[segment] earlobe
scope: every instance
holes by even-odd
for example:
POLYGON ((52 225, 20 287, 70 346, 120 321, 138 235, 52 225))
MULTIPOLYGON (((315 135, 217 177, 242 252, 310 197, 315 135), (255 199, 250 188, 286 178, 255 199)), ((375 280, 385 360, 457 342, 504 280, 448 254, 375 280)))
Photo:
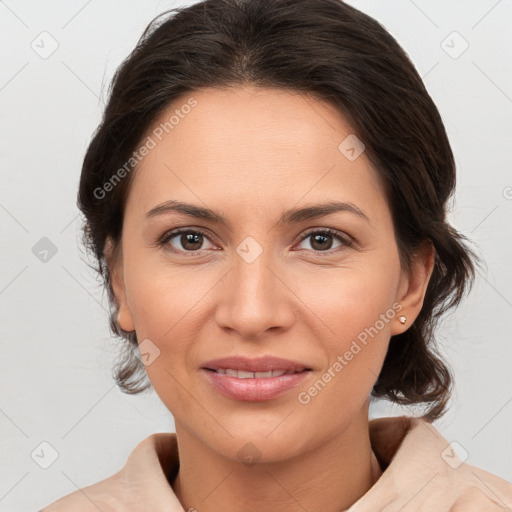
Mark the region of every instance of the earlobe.
POLYGON ((135 329, 131 313, 125 303, 120 305, 118 315, 118 323, 119 327, 125 331, 130 332, 134 331, 135 329))
POLYGON ((430 241, 425 241, 416 252, 411 262, 410 272, 403 271, 403 282, 400 288, 400 293, 397 299, 401 305, 400 316, 396 317, 396 322, 392 330, 392 335, 400 334, 409 328, 417 317, 421 310, 427 289, 433 270, 435 262, 435 249, 430 241))
POLYGON ((117 322, 120 328, 125 331, 130 332, 135 330, 133 319, 132 315, 127 305, 126 294, 123 276, 123 264, 121 251, 115 251, 114 244, 110 238, 107 238, 103 254, 107 263, 110 277, 110 281, 115 298, 115 302, 118 307, 117 322))

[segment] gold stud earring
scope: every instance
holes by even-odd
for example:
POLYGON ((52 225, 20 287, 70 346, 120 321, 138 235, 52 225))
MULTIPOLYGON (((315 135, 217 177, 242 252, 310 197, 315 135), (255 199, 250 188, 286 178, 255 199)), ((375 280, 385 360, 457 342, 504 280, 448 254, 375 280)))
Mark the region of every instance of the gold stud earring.
POLYGON ((406 317, 402 315, 402 316, 399 317, 399 321, 401 324, 405 324, 406 322, 406 317))

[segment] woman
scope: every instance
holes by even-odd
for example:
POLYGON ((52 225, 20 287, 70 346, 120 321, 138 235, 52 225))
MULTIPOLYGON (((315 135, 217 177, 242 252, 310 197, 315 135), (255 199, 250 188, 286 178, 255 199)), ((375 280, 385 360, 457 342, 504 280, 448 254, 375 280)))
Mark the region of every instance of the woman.
POLYGON ((439 316, 460 302, 474 277, 474 257, 460 234, 446 222, 446 205, 455 185, 455 164, 440 116, 409 59, 393 38, 374 20, 338 0, 205 0, 153 22, 115 76, 104 117, 85 155, 78 204, 86 217, 85 240, 96 257, 111 298, 113 331, 127 340, 125 357, 117 370, 117 382, 126 393, 137 393, 152 386, 175 418, 176 433, 154 434, 138 445, 119 473, 60 499, 43 510, 161 511, 312 510, 333 511, 503 510, 512 506, 512 486, 502 478, 465 463, 431 423, 445 412, 452 385, 451 373, 435 350, 434 329, 439 316), (368 420, 370 395, 424 408, 422 415, 368 420))

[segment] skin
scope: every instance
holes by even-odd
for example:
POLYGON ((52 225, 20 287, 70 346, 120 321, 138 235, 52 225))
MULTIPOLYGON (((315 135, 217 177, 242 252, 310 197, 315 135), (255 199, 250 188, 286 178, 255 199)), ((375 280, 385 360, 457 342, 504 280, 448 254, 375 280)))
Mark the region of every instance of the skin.
POLYGON ((434 260, 432 247, 425 244, 415 256, 410 273, 401 267, 391 215, 380 179, 364 153, 351 162, 337 147, 353 130, 334 107, 309 96, 289 91, 242 86, 226 89, 202 89, 171 104, 154 125, 164 121, 192 95, 198 103, 140 163, 134 174, 126 206, 120 251, 114 254, 110 241, 106 248, 122 329, 136 332, 139 343, 147 338, 159 348, 160 354, 146 369, 154 389, 175 419, 181 468, 172 486, 185 510, 192 508, 202 511, 320 510, 330 512, 346 509, 369 490, 381 473, 371 448, 368 430, 369 396, 384 361, 390 337, 408 329, 420 311, 434 260), (300 386, 277 398, 262 402, 240 401, 224 397, 207 382, 199 368, 213 358, 240 354, 252 357, 268 354, 307 363, 313 369, 300 386), (299 392, 308 390, 366 328, 373 325, 395 303, 403 307, 305 406, 298 401, 299 392), (340 200, 357 206, 368 218, 344 211, 287 225, 277 222, 284 210, 340 200), (171 199, 217 210, 227 219, 227 226, 173 211, 147 218, 147 211, 171 199), (160 247, 157 241, 172 228, 203 228, 209 235, 190 245, 179 234, 160 247), (250 235, 264 251, 250 264, 235 250, 250 235), (354 240, 351 246, 330 235, 318 244, 313 228, 331 228, 354 240), (242 464, 239 453, 249 441, 257 448, 257 464, 242 464), (399 314, 408 317, 405 326, 398 321, 399 314))

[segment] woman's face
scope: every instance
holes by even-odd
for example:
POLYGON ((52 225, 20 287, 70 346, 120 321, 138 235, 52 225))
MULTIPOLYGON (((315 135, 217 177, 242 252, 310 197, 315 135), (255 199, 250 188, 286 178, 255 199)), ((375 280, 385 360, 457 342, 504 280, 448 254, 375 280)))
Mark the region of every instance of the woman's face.
MULTIPOLYGON (((419 311, 429 273, 424 264, 410 276, 401 269, 390 212, 380 180, 348 125, 333 107, 316 99, 288 91, 249 87, 228 89, 206 89, 190 94, 167 109, 146 135, 147 152, 135 173, 127 202, 122 237, 122 253, 116 265, 113 284, 120 307, 119 323, 127 331, 135 328, 152 387, 175 417, 176 428, 232 460, 252 456, 270 461, 285 460, 332 438, 357 418, 367 417, 368 397, 383 364, 390 336, 406 330, 419 311), (290 361, 296 375, 275 376, 235 373, 240 362, 219 363, 220 373, 212 371, 212 360, 235 356, 253 360, 267 355, 290 361), (310 209, 336 204, 330 213, 310 209), (174 210, 170 201, 192 205, 174 210), (400 314, 408 317, 405 326, 398 321, 400 314), (236 370, 222 376, 222 368, 236 370), (184 233, 169 233, 180 228, 184 233)), ((258 371, 280 370, 280 364, 258 365, 258 371)))

